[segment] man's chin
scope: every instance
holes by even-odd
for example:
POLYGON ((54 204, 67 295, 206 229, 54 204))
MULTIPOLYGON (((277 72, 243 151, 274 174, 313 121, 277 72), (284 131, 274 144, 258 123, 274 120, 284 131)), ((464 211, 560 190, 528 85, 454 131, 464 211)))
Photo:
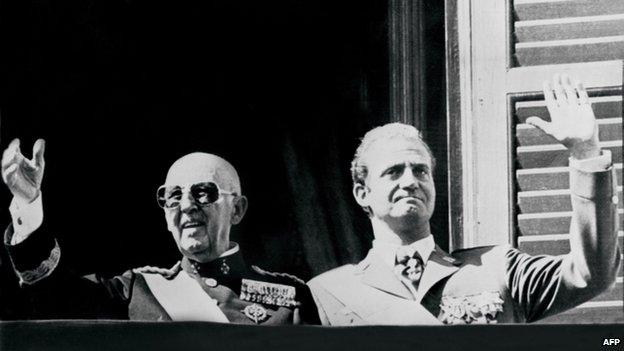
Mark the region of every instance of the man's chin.
POLYGON ((202 242, 196 239, 192 238, 183 238, 180 244, 181 249, 185 252, 192 254, 199 254, 208 251, 210 247, 209 243, 202 242))
POLYGON ((421 208, 415 207, 411 207, 409 208, 401 209, 401 211, 394 211, 388 216, 390 221, 402 227, 407 226, 419 225, 419 224, 429 220, 430 216, 421 208))
POLYGON ((396 207, 391 211, 390 216, 396 218, 394 219, 399 219, 403 218, 408 219, 419 218, 423 217, 424 213, 422 206, 419 206, 415 204, 408 204, 406 203, 396 207))

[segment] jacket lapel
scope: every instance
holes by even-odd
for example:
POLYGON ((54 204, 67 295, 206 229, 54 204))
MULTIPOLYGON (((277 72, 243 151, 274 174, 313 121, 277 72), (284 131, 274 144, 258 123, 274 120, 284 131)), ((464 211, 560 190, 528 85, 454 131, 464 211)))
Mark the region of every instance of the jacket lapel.
POLYGON ((437 283, 441 280, 456 272, 461 262, 448 254, 436 245, 435 248, 426 264, 417 292, 416 302, 420 303, 429 290, 437 283))
POLYGON ((416 303, 410 291, 387 265, 376 255, 369 251, 368 256, 358 265, 361 282, 373 289, 366 295, 362 290, 362 299, 368 302, 364 304, 352 301, 354 310, 367 324, 406 325, 429 325, 441 323, 428 310, 419 303, 416 303), (389 294, 395 297, 388 296, 384 294, 389 294))
POLYGON ((412 300, 413 296, 409 290, 399 279, 389 267, 378 257, 371 250, 363 261, 358 265, 362 272, 362 282, 365 284, 388 293, 407 299, 412 300))

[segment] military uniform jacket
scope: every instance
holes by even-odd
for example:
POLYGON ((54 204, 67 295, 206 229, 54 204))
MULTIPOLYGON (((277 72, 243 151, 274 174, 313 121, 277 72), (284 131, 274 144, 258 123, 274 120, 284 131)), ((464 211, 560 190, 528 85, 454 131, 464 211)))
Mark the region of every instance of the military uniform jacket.
POLYGON ((386 263, 371 250, 366 258, 357 265, 346 265, 317 276, 308 283, 310 287, 324 325, 386 324, 397 325, 531 322, 573 307, 599 294, 613 284, 620 264, 620 255, 617 243, 617 203, 614 172, 610 170, 599 172, 587 172, 571 169, 571 185, 573 212, 570 231, 571 253, 561 256, 532 256, 505 245, 468 249, 449 255, 437 246, 427 261, 415 297, 386 263))
POLYGON ((304 282, 293 276, 282 273, 272 273, 246 265, 239 250, 232 254, 204 264, 184 258, 172 269, 163 273, 150 272, 150 270, 131 270, 109 279, 94 275, 82 277, 74 273, 60 261, 60 249, 54 238, 47 236, 44 230, 39 229, 18 245, 8 245, 13 229, 10 225, 5 234, 5 243, 24 292, 30 301, 29 314, 32 319, 106 319, 206 321, 228 323, 271 325, 294 324, 319 324, 318 314, 308 288, 304 282))

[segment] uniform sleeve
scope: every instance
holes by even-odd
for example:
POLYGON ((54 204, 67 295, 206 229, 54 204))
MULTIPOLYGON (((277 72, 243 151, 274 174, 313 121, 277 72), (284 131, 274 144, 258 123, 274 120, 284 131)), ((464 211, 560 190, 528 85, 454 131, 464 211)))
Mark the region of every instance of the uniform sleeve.
POLYGON ((321 321, 319 318, 319 313, 317 307, 313 298, 310 290, 308 286, 304 284, 296 286, 299 297, 298 299, 301 304, 298 308, 301 319, 301 324, 310 325, 320 325, 321 321))
POLYGON ((14 271, 18 278, 21 285, 31 285, 51 275, 58 265, 60 261, 61 249, 53 236, 47 235, 45 229, 38 230, 19 240, 16 244, 12 244, 15 233, 13 223, 5 230, 4 239, 4 244, 11 260, 14 271))
POLYGON ((131 296, 135 275, 130 270, 119 276, 108 278, 95 275, 87 276, 80 276, 67 269, 63 269, 62 264, 59 270, 49 277, 36 284, 30 285, 23 288, 24 292, 28 297, 32 305, 32 314, 31 319, 128 319, 128 306, 131 296))
POLYGON ((322 325, 329 325, 331 324, 328 317, 324 307, 323 301, 318 294, 318 289, 321 288, 312 282, 308 282, 308 286, 312 297, 316 306, 319 320, 322 325))
POLYGON ((296 276, 287 273, 269 272, 262 269, 256 266, 252 266, 252 270, 264 280, 268 280, 276 283, 289 285, 295 287, 295 298, 298 303, 298 307, 295 307, 294 315, 299 317, 294 320, 294 324, 317 325, 321 324, 317 308, 309 288, 305 283, 305 282, 296 276))
POLYGON ((135 276, 133 272, 129 271, 121 275, 110 278, 95 276, 84 277, 78 274, 61 259, 61 249, 57 241, 48 231, 44 223, 37 229, 15 244, 11 244, 14 233, 13 223, 6 229, 4 237, 4 244, 9 256, 12 268, 18 278, 21 287, 20 292, 30 305, 28 309, 30 319, 96 319, 100 318, 119 319, 127 319, 128 315, 127 307, 130 299, 135 276))
POLYGON ((506 254, 507 270, 507 283, 513 298, 524 314, 527 321, 532 321, 567 310, 600 294, 614 284, 617 272, 620 265, 620 253, 617 242, 618 220, 614 169, 610 165, 610 154, 607 168, 600 171, 601 161, 594 160, 581 166, 571 163, 570 174, 571 198, 573 210, 569 234, 570 240, 570 253, 562 256, 532 256, 511 248, 506 254))

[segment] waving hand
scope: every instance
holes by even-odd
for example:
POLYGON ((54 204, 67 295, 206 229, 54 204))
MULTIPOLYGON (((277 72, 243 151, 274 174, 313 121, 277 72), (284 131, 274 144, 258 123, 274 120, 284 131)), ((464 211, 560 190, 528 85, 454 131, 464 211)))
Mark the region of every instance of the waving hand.
POLYGON ((28 159, 20 152, 20 143, 19 139, 14 139, 3 153, 1 165, 2 178, 5 183, 13 195, 29 202, 33 201, 39 194, 43 177, 45 164, 44 157, 45 145, 45 141, 42 139, 37 140, 33 147, 33 159, 28 159))
POLYGON ((539 128, 556 139, 569 149, 572 157, 578 159, 583 159, 598 156, 600 152, 597 123, 585 89, 580 81, 572 82, 568 75, 556 75, 552 83, 547 81, 543 85, 543 90, 548 110, 551 118, 550 122, 545 121, 538 117, 529 117, 526 122, 539 128))

